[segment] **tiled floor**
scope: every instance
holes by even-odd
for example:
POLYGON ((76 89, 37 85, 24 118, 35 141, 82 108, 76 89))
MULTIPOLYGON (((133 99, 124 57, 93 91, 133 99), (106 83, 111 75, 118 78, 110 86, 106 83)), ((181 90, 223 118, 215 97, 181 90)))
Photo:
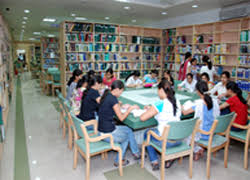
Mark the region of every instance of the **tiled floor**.
MULTIPOLYGON (((77 180, 81 180, 85 179, 84 175, 85 171, 85 161, 79 156, 78 166, 76 170, 72 170, 73 162, 73 152, 67 148, 67 140, 62 138, 62 131, 59 127, 59 115, 55 110, 51 102, 56 100, 55 98, 46 96, 41 93, 38 83, 34 80, 31 80, 29 74, 26 74, 23 78, 22 82, 23 104, 28 153, 30 170, 31 176, 31 180, 67 180, 72 179, 77 180)), ((233 141, 231 146, 230 144, 228 167, 226 170, 223 164, 223 151, 221 151, 217 154, 216 158, 212 158, 211 165, 211 180, 250 180, 250 167, 247 171, 243 169, 243 146, 239 143, 233 141)), ((4 155, 3 159, 0 163, 0 180, 13 180, 14 148, 15 102, 12 102, 11 109, 8 121, 7 139, 4 148, 4 155)), ((111 152, 108 157, 108 160, 101 160, 100 156, 93 157, 91 160, 91 179, 96 180, 105 180, 103 173, 108 171, 114 169, 113 160, 115 154, 111 152)), ((188 174, 188 158, 184 158, 183 162, 180 166, 176 162, 171 168, 166 170, 166 179, 171 180, 181 179, 182 180, 189 179, 188 174)), ((194 163, 193 170, 193 180, 201 180, 206 179, 206 159, 204 158, 194 163)), ((160 171, 155 172, 151 171, 149 160, 146 158, 146 168, 155 176, 159 179, 160 171)), ((131 153, 127 151, 127 156, 131 163, 131 164, 136 163, 132 158, 131 153)))

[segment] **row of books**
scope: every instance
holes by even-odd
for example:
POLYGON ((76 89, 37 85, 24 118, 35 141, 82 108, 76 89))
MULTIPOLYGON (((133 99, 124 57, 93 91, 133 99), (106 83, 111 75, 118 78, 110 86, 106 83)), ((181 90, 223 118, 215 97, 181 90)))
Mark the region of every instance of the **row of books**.
POLYGON ((65 27, 66 32, 70 32, 74 31, 83 32, 81 31, 88 32, 93 32, 93 26, 92 24, 84 23, 67 23, 66 22, 65 27))
POLYGON ((239 56, 238 59, 239 65, 243 65, 250 66, 250 56, 239 56))
POLYGON ((93 53, 89 54, 91 53, 67 53, 66 56, 66 61, 116 61, 121 59, 120 55, 115 53, 103 53, 97 54, 93 53))
POLYGON ((246 91, 250 92, 250 82, 248 81, 239 81, 235 82, 238 84, 238 87, 245 91, 246 91))
POLYGON ((176 47, 176 51, 177 53, 181 53, 192 52, 192 46, 190 45, 186 45, 184 46, 178 46, 176 47))
POLYGON ((249 43, 250 39, 250 30, 244 30, 246 31, 242 31, 240 35, 240 41, 243 42, 247 42, 248 41, 249 43))
POLYGON ((160 53, 161 51, 161 47, 159 46, 143 46, 142 52, 143 50, 143 52, 152 53, 160 53))
POLYGON ((248 68, 238 68, 237 73, 237 77, 240 78, 249 79, 250 81, 250 69, 248 68))
POLYGON ((193 37, 193 42, 198 43, 205 43, 203 42, 209 43, 213 43, 213 36, 209 35, 198 35, 193 37))
POLYGON ((240 47, 240 53, 250 53, 250 43, 248 44, 241 44, 240 47))
POLYGON ((213 57, 213 61, 215 64, 219 64, 224 65, 226 64, 226 57, 225 56, 221 56, 217 55, 213 57))
POLYGON ((119 41, 119 36, 115 35, 105 34, 95 34, 95 39, 94 37, 96 43, 97 42, 107 42, 118 43, 119 41))
POLYGON ((214 51, 213 45, 208 45, 204 47, 203 45, 203 47, 196 45, 195 48, 195 53, 199 53, 208 54, 215 52, 214 51))
POLYGON ((166 63, 168 61, 174 61, 175 57, 175 55, 173 54, 169 54, 165 55, 164 61, 165 59, 166 63))
POLYGON ((161 60, 161 55, 159 54, 152 54, 154 55, 148 54, 143 54, 143 59, 145 60, 156 61, 160 62, 161 60))
POLYGON ((47 53, 43 53, 43 57, 44 59, 55 58, 59 58, 59 53, 55 52, 45 52, 47 53))
POLYGON ((93 40, 93 34, 86 33, 80 32, 82 33, 73 33, 75 34, 70 33, 66 33, 66 41, 73 41, 88 42, 92 42, 93 40))
POLYGON ((174 46, 167 46, 166 48, 165 46, 164 52, 167 53, 174 53, 174 46))

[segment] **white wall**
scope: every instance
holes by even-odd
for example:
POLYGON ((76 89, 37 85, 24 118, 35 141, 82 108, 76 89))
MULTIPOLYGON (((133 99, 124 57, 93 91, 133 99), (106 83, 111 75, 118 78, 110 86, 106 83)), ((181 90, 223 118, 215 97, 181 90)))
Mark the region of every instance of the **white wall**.
POLYGON ((145 24, 143 25, 149 27, 162 28, 171 28, 176 27, 189 25, 196 24, 202 24, 214 22, 219 21, 219 13, 221 9, 219 8, 217 9, 211 10, 203 12, 195 13, 183 16, 179 16, 177 17, 171 18, 157 22, 150 24, 145 24))

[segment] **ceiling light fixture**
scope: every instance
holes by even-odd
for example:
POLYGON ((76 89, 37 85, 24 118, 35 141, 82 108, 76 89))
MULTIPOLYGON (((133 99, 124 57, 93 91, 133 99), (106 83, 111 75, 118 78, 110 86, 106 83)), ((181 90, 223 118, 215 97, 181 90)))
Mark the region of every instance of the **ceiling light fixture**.
POLYGON ((26 24, 25 20, 24 22, 23 20, 22 24, 26 24))
POLYGON ((126 10, 130 10, 132 8, 128 6, 125 6, 124 9, 126 10))
POLYGON ((70 15, 74 17, 77 15, 73 13, 70 15))
POLYGON ((163 12, 160 14, 164 15, 167 15, 167 12, 163 12))
POLYGON ((27 20, 29 18, 27 17, 23 17, 24 20, 27 20))
POLYGON ((44 18, 43 21, 46 22, 55 22, 57 20, 53 18, 44 18))
POLYGON ((40 35, 42 33, 40 32, 33 32, 34 35, 40 35))
POLYGON ((23 11, 26 13, 30 13, 30 10, 26 9, 23 11))
POLYGON ((25 25, 23 25, 22 28, 25 28, 25 25))
POLYGON ((198 5, 192 5, 192 8, 198 8, 198 5))
POLYGON ((133 19, 132 22, 135 23, 136 23, 136 19, 133 19))
POLYGON ((46 35, 49 37, 55 37, 55 35, 51 34, 46 35))
POLYGON ((37 39, 33 38, 29 38, 29 40, 32 40, 33 41, 37 39))
POLYGON ((105 20, 109 20, 110 18, 109 17, 105 17, 105 20))
POLYGON ((129 3, 131 1, 129 0, 116 0, 114 1, 120 2, 129 3))
POLYGON ((88 18, 82 17, 75 17, 75 20, 86 21, 87 19, 88 18))

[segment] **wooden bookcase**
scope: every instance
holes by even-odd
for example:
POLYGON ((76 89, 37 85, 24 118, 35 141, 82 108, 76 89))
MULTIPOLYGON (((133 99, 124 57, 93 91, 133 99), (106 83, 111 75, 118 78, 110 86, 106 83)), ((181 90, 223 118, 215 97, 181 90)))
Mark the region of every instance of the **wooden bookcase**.
POLYGON ((58 67, 59 69, 60 63, 60 59, 59 46, 59 42, 58 38, 41 37, 41 60, 42 58, 41 64, 41 68, 43 72, 49 68, 58 67))
POLYGON ((232 75, 232 79, 237 81, 240 87, 244 90, 249 90, 249 82, 250 52, 250 19, 248 16, 247 18, 233 19, 234 20, 223 21, 212 23, 196 25, 181 27, 170 29, 163 29, 163 50, 164 48, 163 68, 167 68, 175 72, 172 74, 177 78, 180 64, 184 59, 184 54, 189 51, 198 61, 198 65, 202 66, 202 58, 204 55, 208 55, 212 61, 218 72, 224 70, 229 71, 232 75), (173 59, 171 54, 175 54, 175 58, 173 59), (176 32, 175 34, 170 32, 176 32))
POLYGON ((161 66, 162 52, 161 45, 162 47, 162 30, 160 29, 146 28, 131 26, 112 24, 90 23, 65 21, 61 24, 60 31, 60 52, 61 56, 60 60, 62 87, 62 91, 65 96, 66 94, 66 83, 70 77, 74 69, 79 68, 85 73, 91 69, 95 70, 96 72, 103 73, 105 72, 107 68, 112 67, 115 73, 118 78, 124 78, 134 70, 140 70, 142 76, 151 70, 156 69, 162 70, 161 66))

